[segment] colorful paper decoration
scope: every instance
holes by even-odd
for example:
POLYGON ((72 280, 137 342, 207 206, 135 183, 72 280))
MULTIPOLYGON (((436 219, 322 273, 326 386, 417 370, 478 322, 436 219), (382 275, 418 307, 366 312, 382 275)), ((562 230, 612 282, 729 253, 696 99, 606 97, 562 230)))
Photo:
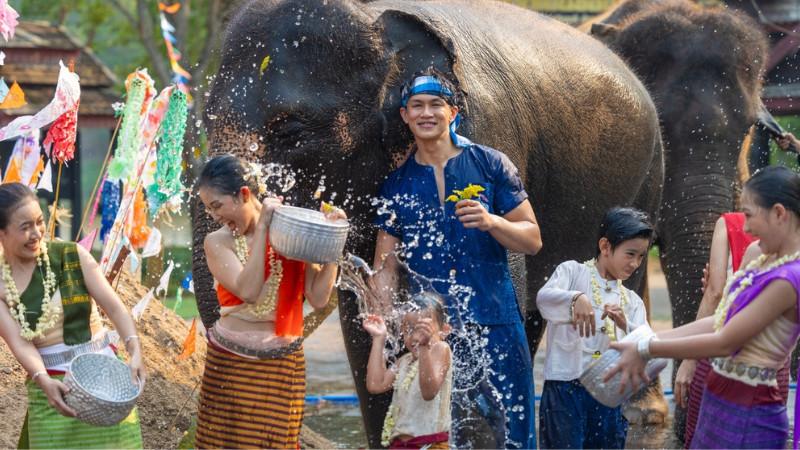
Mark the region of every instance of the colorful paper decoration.
POLYGON ((77 137, 77 125, 79 105, 79 101, 66 112, 60 116, 50 128, 43 143, 44 148, 50 157, 60 163, 68 162, 74 158, 75 149, 75 145, 77 137))
POLYGON ((143 188, 139 189, 136 195, 133 207, 133 220, 130 224, 131 228, 128 234, 132 247, 138 250, 143 248, 147 242, 150 234, 150 228, 147 224, 147 205, 143 188))
POLYGON ((107 179, 103 184, 101 193, 102 211, 101 229, 100 233, 101 239, 105 241, 108 233, 112 228, 119 209, 120 201, 120 189, 119 182, 113 181, 107 179))
POLYGON ((0 0, 0 32, 6 41, 7 41, 14 36, 15 30, 18 23, 17 19, 20 15, 8 4, 7 0, 0 0))
POLYGON ((33 116, 22 116, 17 118, 5 127, 0 130, 0 141, 15 138, 28 133, 33 130, 42 128, 53 122, 60 116, 69 110, 79 101, 80 95, 80 87, 78 75, 72 72, 60 62, 60 69, 58 81, 54 98, 49 104, 33 116))
POLYGON ((159 13, 162 36, 165 42, 168 57, 173 74, 173 81, 183 93, 187 94, 187 98, 190 104, 191 100, 189 84, 191 80, 191 74, 182 67, 179 62, 182 57, 180 51, 176 48, 177 40, 174 35, 175 29, 169 22, 164 13, 172 15, 178 12, 181 6, 180 2, 168 6, 159 1, 159 13))
POLYGON ((184 187, 181 181, 183 143, 188 112, 186 95, 175 89, 170 96, 169 107, 162 122, 157 159, 155 182, 148 187, 148 197, 150 204, 150 210, 152 217, 156 217, 160 212, 163 205, 167 204, 173 212, 179 208, 184 187))
POLYGON ((18 83, 15 81, 10 88, 7 94, 0 105, 0 109, 11 109, 20 107, 26 105, 25 95, 18 83))
POLYGON ((123 117, 118 138, 118 144, 114 157, 109 166, 107 177, 110 181, 127 180, 134 167, 136 155, 139 145, 139 126, 141 118, 141 111, 146 93, 145 82, 139 78, 135 78, 131 82, 127 92, 128 97, 123 112, 123 117))

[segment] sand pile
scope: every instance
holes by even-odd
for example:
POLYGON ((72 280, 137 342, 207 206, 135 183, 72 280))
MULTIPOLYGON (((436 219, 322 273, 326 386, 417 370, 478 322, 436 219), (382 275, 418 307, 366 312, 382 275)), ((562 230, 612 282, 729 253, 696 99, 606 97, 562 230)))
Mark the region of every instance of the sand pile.
MULTIPOLYGON (((141 320, 137 325, 148 371, 148 380, 143 394, 137 404, 139 411, 145 448, 176 448, 196 413, 197 385, 202 375, 206 346, 204 338, 198 337, 194 354, 187 359, 178 362, 177 357, 181 352, 183 342, 190 328, 185 321, 157 301, 151 301, 141 320)), ((4 342, 0 344, 0 410, 5 418, 0 424, 0 448, 15 448, 26 409, 26 397, 24 385, 24 372, 4 342)), ((129 308, 136 304, 148 290, 134 281, 124 270, 116 290, 129 308)), ((304 448, 330 445, 327 441, 305 430, 302 437, 304 448)))

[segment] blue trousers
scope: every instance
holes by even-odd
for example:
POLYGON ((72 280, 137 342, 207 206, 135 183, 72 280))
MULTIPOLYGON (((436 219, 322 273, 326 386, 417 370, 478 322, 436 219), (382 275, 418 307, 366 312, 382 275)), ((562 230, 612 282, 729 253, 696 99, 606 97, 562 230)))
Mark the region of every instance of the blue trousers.
POLYGON ((453 425, 451 429, 451 445, 457 448, 517 448, 536 449, 533 369, 529 349, 522 321, 512 324, 480 326, 468 325, 487 341, 483 353, 491 359, 488 370, 478 372, 470 370, 480 363, 475 356, 475 346, 457 337, 451 340, 454 357, 453 425))
POLYGON ((596 401, 577 380, 567 381, 546 380, 540 405, 539 418, 540 445, 544 449, 580 449, 584 448, 601 449, 621 449, 625 447, 628 424, 621 411, 621 407, 609 408, 596 401))

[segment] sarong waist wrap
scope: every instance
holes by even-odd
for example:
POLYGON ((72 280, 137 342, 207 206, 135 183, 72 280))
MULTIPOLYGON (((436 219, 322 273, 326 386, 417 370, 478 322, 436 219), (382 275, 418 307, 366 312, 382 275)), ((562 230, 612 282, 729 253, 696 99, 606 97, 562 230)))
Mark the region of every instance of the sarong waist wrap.
MULTIPOLYGON (((118 424, 110 427, 101 427, 90 425, 73 418, 63 416, 48 404, 47 395, 33 382, 29 380, 26 383, 28 399, 28 410, 20 437, 18 448, 45 449, 79 448, 84 449, 139 449, 143 448, 141 433, 137 409, 135 407, 128 417, 118 424)), ((60 380, 64 376, 51 376, 60 380)))
POLYGON ((195 445, 197 449, 210 448, 297 448, 304 411, 305 393, 305 361, 302 349, 279 358, 260 360, 245 358, 225 351, 209 343, 198 411, 198 422, 195 445))

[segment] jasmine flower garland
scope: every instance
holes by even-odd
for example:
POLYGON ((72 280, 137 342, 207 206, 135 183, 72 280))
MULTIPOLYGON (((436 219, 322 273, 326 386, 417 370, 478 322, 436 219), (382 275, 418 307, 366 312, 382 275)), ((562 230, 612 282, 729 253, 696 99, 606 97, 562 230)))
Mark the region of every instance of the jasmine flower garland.
MULTIPOLYGON (((599 283, 595 277, 595 273, 600 276, 599 272, 596 267, 596 259, 587 261, 583 263, 592 269, 591 277, 592 295, 594 303, 599 307, 603 306, 599 283)), ((605 332, 606 334, 612 342, 617 340, 616 335, 616 326, 612 319, 608 316, 605 317, 605 332)), ((620 305, 624 313, 624 309, 628 303, 628 298, 626 289, 622 286, 622 280, 618 279, 617 280, 618 293, 620 297, 620 305)))
POLYGON ((45 265, 44 287, 41 314, 37 322, 36 329, 32 331, 25 317, 26 311, 25 305, 21 301, 19 292, 13 279, 10 266, 2 255, 0 255, 0 275, 6 287, 6 301, 12 316, 19 325, 21 330, 20 335, 26 340, 31 341, 36 338, 43 338, 46 331, 54 327, 60 318, 62 311, 61 303, 51 301, 57 287, 56 277, 51 268, 46 244, 42 243, 41 251, 37 258, 37 264, 40 271, 45 265))

